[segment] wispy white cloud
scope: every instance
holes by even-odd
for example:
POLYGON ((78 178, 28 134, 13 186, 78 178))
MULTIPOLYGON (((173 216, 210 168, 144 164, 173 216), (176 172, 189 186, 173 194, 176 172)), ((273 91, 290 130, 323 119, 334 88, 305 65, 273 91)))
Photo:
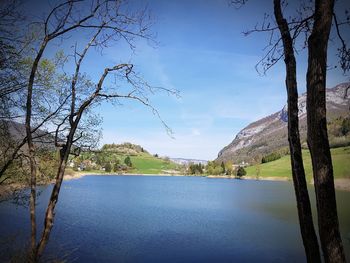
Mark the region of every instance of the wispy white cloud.
POLYGON ((221 103, 214 108, 213 111, 218 118, 233 119, 239 119, 243 120, 254 121, 261 118, 271 114, 279 110, 284 106, 285 102, 285 97, 283 94, 269 95, 268 94, 250 98, 238 98, 235 100, 226 100, 221 103))
POLYGON ((196 136, 200 136, 201 135, 200 131, 196 128, 193 128, 191 132, 191 135, 196 136))

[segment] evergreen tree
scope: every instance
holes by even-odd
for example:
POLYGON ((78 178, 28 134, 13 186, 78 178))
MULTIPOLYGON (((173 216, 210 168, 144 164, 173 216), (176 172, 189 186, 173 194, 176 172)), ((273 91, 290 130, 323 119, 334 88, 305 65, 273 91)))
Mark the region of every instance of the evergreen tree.
POLYGON ((350 129, 350 118, 345 118, 342 123, 341 130, 342 134, 345 136, 349 133, 350 129))
POLYGON ((109 162, 105 164, 105 171, 107 172, 111 172, 111 170, 112 168, 110 163, 109 162))
POLYGON ((132 165, 131 158, 128 156, 127 156, 124 161, 124 162, 128 167, 132 167, 132 165))
POLYGON ((222 173, 225 174, 225 170, 226 171, 224 162, 222 161, 221 163, 222 173))
POLYGON ((237 174, 236 172, 237 176, 238 178, 239 176, 239 178, 247 174, 246 173, 246 172, 244 168, 243 167, 239 167, 237 170, 237 174))

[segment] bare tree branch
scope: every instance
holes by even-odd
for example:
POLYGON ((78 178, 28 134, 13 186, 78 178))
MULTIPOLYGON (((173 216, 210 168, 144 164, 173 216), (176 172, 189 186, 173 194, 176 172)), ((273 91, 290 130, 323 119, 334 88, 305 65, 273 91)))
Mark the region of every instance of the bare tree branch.
POLYGON ((347 45, 340 31, 340 26, 338 22, 336 14, 333 11, 333 17, 337 35, 339 39, 341 42, 341 46, 338 50, 339 62, 343 71, 344 74, 348 71, 350 70, 350 48, 347 48, 347 45))

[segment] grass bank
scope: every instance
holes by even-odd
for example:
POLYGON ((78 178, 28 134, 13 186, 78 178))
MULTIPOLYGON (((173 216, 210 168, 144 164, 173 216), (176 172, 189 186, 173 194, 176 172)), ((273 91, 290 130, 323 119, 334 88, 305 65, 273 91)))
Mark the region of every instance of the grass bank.
MULTIPOLYGON (((286 178, 292 180, 290 159, 289 155, 274 161, 262 164, 246 167, 247 176, 256 178, 258 173, 261 179, 268 178, 286 178)), ((344 147, 331 149, 332 159, 333 163, 334 175, 335 179, 341 179, 345 178, 350 179, 350 146, 344 147)), ((312 169, 310 153, 308 150, 303 150, 303 159, 305 168, 306 176, 308 182, 312 182, 312 169)))

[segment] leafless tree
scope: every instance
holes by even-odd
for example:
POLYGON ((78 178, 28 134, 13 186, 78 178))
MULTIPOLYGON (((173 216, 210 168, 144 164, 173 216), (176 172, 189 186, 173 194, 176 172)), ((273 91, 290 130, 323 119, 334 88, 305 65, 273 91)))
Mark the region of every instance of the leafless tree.
POLYGON ((293 181, 296 198, 301 232, 306 255, 308 262, 321 262, 321 260, 317 238, 313 224, 311 207, 303 163, 299 130, 298 107, 298 96, 296 74, 296 62, 293 45, 293 39, 290 33, 289 26, 286 19, 283 17, 280 0, 274 0, 274 14, 280 32, 283 45, 284 55, 284 59, 286 67, 286 83, 288 102, 288 138, 290 151, 293 181))
MULTIPOLYGON (((339 64, 344 73, 349 72, 349 56, 350 50, 342 36, 342 27, 350 25, 349 13, 345 10, 345 17, 340 21, 334 11, 334 1, 330 0, 303 1, 294 16, 284 17, 282 9, 287 7, 289 1, 274 0, 274 16, 265 13, 263 22, 250 31, 245 32, 246 36, 254 32, 270 32, 270 40, 265 49, 266 53, 257 64, 256 69, 265 72, 283 58, 286 66, 286 84, 288 99, 288 135, 291 154, 291 160, 293 179, 297 202, 299 219, 306 255, 309 262, 321 262, 318 245, 313 224, 309 198, 307 190, 301 152, 298 119, 297 89, 295 52, 307 48, 308 52, 307 91, 307 119, 308 133, 307 138, 312 160, 316 194, 319 231, 324 260, 328 262, 345 262, 345 256, 340 236, 335 196, 333 172, 326 125, 326 109, 325 90, 327 70, 327 57, 328 45, 332 23, 340 44, 338 50, 339 64)), ((232 1, 233 4, 243 4, 247 1, 232 1)))
MULTIPOLYGON (((88 52, 92 47, 101 50, 116 41, 124 40, 133 51, 135 47, 134 39, 138 38, 151 39, 149 32, 149 20, 147 14, 144 10, 129 14, 122 1, 112 0, 94 1, 70 0, 59 4, 52 9, 41 25, 43 33, 39 39, 39 45, 32 63, 27 86, 26 111, 26 141, 29 151, 31 187, 30 202, 31 224, 31 260, 36 261, 41 257, 47 244, 53 224, 55 207, 57 202, 69 154, 79 154, 81 148, 92 146, 85 144, 90 135, 84 127, 86 123, 91 128, 91 120, 87 117, 92 108, 103 101, 112 101, 118 103, 123 99, 130 99, 141 103, 150 109, 162 122, 169 131, 168 126, 162 121, 158 112, 149 101, 149 97, 158 91, 162 91, 176 96, 177 91, 151 86, 147 84, 140 75, 135 72, 133 64, 129 63, 122 63, 104 69, 96 84, 82 72, 81 66, 88 52), (69 36, 73 32, 82 32, 91 39, 82 50, 78 51, 80 45, 76 45, 73 53, 75 69, 71 75, 67 74, 66 83, 61 86, 59 94, 63 95, 57 97, 60 105, 55 112, 55 117, 51 123, 57 126, 54 131, 55 146, 59 148, 59 164, 54 185, 46 212, 44 228, 40 240, 36 243, 36 215, 35 211, 37 168, 32 123, 34 118, 33 111, 36 105, 34 94, 38 88, 35 84, 39 74, 39 66, 47 46, 52 42, 60 38, 69 36), (115 79, 115 84, 105 84, 105 80, 112 73, 115 79)), ((49 111, 47 117, 53 112, 49 111)))
MULTIPOLYGON (((345 255, 339 230, 339 226, 334 185, 333 169, 327 131, 326 106, 326 90, 327 60, 328 44, 334 12, 334 0, 316 0, 314 16, 314 22, 311 34, 308 39, 308 58, 307 81, 307 140, 311 155, 318 213, 318 220, 321 245, 324 256, 326 262, 345 262, 345 255)), ((341 65, 345 69, 348 65, 348 61, 341 65)), ((343 53, 341 53, 341 59, 343 59, 343 53)))

